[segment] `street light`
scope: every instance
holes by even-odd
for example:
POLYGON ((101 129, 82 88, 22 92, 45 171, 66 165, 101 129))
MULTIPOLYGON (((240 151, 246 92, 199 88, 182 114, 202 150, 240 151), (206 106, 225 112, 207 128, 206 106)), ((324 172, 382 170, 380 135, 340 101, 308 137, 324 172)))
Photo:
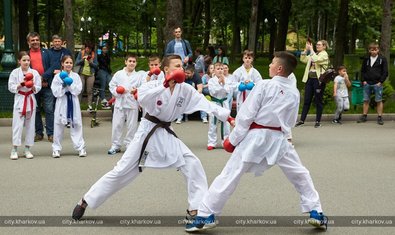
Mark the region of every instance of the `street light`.
POLYGON ((80 19, 81 23, 81 27, 80 29, 82 36, 83 41, 85 41, 85 35, 87 35, 83 32, 87 32, 89 35, 91 32, 89 28, 90 23, 92 22, 92 19, 89 15, 86 20, 83 16, 80 19))

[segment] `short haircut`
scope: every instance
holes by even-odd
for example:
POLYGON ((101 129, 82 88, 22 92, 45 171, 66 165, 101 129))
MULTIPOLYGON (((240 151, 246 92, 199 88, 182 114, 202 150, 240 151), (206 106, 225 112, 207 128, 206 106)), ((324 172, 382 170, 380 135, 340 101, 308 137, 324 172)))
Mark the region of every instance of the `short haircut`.
POLYGON ((192 65, 191 64, 187 65, 188 66, 184 69, 187 71, 195 72, 193 71, 195 71, 195 67, 192 65))
POLYGON ((374 49, 379 48, 379 44, 377 42, 373 42, 369 44, 369 49, 374 49))
POLYGON ((215 62, 217 63, 214 63, 214 68, 215 68, 219 66, 223 66, 223 63, 219 62, 215 62))
POLYGON ((17 59, 20 60, 22 59, 22 57, 27 55, 28 56, 30 55, 25 51, 20 51, 18 54, 18 55, 17 59))
POLYGON ((164 67, 168 67, 170 65, 170 61, 176 59, 181 60, 181 57, 178 55, 174 54, 170 54, 170 55, 165 56, 162 61, 161 65, 163 66, 161 68, 163 71, 164 67))
POLYGON ((62 40, 62 37, 56 34, 52 36, 52 40, 58 39, 62 40))
POLYGON ((159 60, 160 62, 160 57, 157 55, 151 55, 151 57, 150 55, 148 59, 150 63, 151 62, 156 60, 159 60))
POLYGON ((134 53, 126 53, 125 57, 125 61, 129 59, 130 58, 135 58, 137 61, 137 55, 134 53))
POLYGON ((245 56, 248 56, 254 58, 254 52, 250 50, 246 49, 248 50, 244 50, 243 54, 243 58, 245 56))
POLYGON ((36 32, 29 32, 26 38, 27 41, 29 41, 29 39, 33 37, 37 37, 40 38, 40 35, 36 32))
POLYGON ((344 69, 345 69, 347 68, 343 65, 339 65, 341 66, 338 66, 336 71, 338 72, 344 69))
POLYGON ((287 76, 293 72, 297 65, 297 60, 295 56, 292 53, 284 51, 279 51, 274 53, 274 57, 279 59, 280 64, 283 66, 283 69, 286 76, 287 76))

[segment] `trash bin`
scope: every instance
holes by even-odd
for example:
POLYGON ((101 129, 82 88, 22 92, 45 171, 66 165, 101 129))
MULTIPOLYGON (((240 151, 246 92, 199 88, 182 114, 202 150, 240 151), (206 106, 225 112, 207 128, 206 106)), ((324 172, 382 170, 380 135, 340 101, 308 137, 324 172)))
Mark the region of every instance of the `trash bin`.
POLYGON ((351 82, 352 84, 352 88, 351 101, 352 105, 358 105, 363 104, 363 93, 364 89, 362 84, 361 81, 357 80, 355 80, 351 82))

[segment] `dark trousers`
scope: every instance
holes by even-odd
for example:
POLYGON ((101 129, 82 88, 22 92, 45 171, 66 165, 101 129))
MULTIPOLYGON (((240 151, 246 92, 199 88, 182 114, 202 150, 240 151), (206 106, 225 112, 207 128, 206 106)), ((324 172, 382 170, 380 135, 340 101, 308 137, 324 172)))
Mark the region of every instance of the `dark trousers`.
POLYGON ((327 84, 323 83, 319 84, 319 82, 317 78, 308 78, 308 79, 305 85, 304 101, 303 106, 301 117, 301 121, 303 121, 304 122, 309 111, 311 103, 314 97, 314 101, 316 106, 316 122, 320 122, 323 110, 323 97, 326 85, 327 84))

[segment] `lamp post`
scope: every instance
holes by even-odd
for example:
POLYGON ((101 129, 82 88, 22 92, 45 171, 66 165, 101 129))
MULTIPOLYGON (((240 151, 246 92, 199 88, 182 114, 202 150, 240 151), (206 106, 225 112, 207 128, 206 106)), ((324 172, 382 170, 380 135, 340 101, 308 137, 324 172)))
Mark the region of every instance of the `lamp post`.
POLYGON ((90 29, 90 25, 92 21, 92 19, 89 15, 86 19, 82 16, 80 20, 81 21, 81 25, 80 29, 81 33, 82 37, 81 35, 81 39, 83 42, 86 40, 86 36, 87 34, 90 39, 90 37, 89 36, 91 32, 90 29))

